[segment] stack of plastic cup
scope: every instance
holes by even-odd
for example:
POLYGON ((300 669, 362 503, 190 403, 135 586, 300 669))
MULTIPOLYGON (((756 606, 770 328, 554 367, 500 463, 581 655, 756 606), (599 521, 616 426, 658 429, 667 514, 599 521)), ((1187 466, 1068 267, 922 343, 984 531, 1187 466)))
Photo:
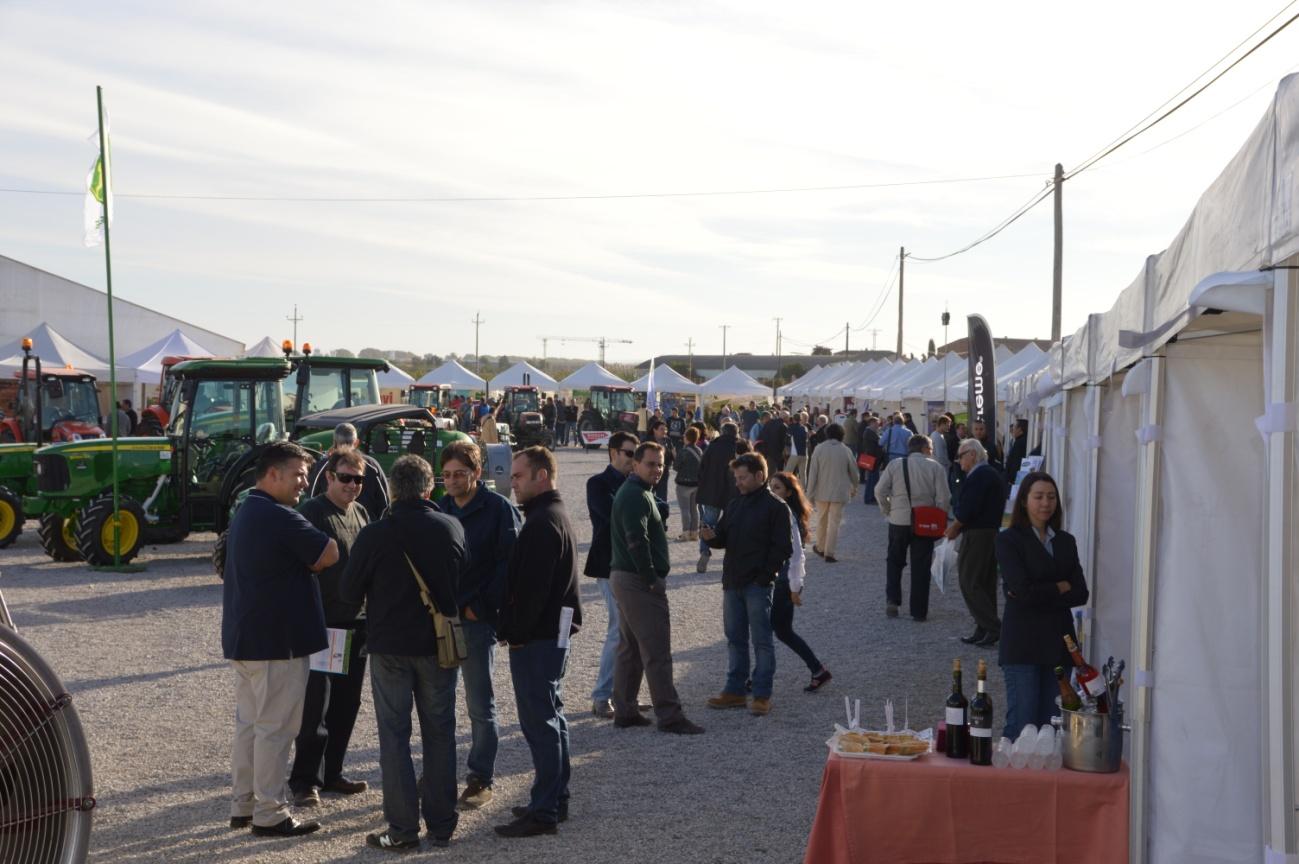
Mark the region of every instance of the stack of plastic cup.
POLYGON ((1029 767, 1040 770, 1046 768, 1055 747, 1055 730, 1049 725, 1044 725, 1038 732, 1034 745, 1034 749, 1029 759, 1029 767))
POLYGON ((1013 745, 1009 738, 1003 736, 995 743, 992 758, 992 763, 993 767, 1002 768, 1008 767, 1011 762, 1011 756, 1013 745))
POLYGON ((1011 766, 1017 769, 1022 769, 1028 766, 1031 757, 1035 751, 1037 736, 1037 726, 1028 723, 1022 730, 1013 747, 1011 755, 1011 766))

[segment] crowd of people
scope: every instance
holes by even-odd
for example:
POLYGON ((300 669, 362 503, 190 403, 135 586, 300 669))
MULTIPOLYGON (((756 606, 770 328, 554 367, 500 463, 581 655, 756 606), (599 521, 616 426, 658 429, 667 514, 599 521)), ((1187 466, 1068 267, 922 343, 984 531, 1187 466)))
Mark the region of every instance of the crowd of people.
POLYGON ((975 627, 965 643, 999 650, 1008 696, 1007 728, 1048 716, 1071 606, 1085 602, 1088 593, 1072 539, 1062 528, 1058 491, 1049 476, 1034 472, 1020 484, 1009 531, 1000 530, 1012 465, 1024 458, 1026 423, 1015 422, 1006 461, 980 422, 965 428, 948 414, 932 421, 933 437, 917 432, 909 416, 749 406, 740 412, 721 410, 716 434, 686 411, 644 414, 644 435, 618 431, 607 438, 607 466, 585 482, 592 541, 584 563, 557 482, 556 456, 542 446, 520 450, 511 463, 512 502, 484 484, 481 448, 472 442, 452 442, 439 455, 445 494, 434 503, 434 469, 419 455, 399 458, 387 477, 358 447, 354 428, 341 424, 326 459, 313 472, 309 453, 286 441, 265 446, 256 465, 256 486, 232 520, 227 542, 222 627, 223 648, 235 671, 237 705, 232 753, 231 825, 263 836, 300 837, 321 827, 292 810, 319 806, 321 794, 357 795, 368 784, 346 777, 344 762, 369 671, 379 742, 385 829, 366 836, 367 845, 391 851, 418 848, 422 823, 433 846, 449 844, 461 812, 491 802, 499 736, 494 678, 497 646, 505 645, 519 723, 535 767, 530 796, 496 832, 510 838, 551 834, 569 817, 570 746, 563 694, 571 638, 582 625, 578 570, 598 584, 607 622, 591 702, 593 715, 623 729, 652 726, 668 734, 699 735, 706 730, 689 718, 674 683, 669 602, 670 543, 699 543, 698 573, 720 552, 726 674, 707 707, 770 714, 779 639, 808 667, 807 693, 830 683, 832 673, 793 626, 805 587, 806 548, 833 565, 842 513, 862 488, 887 522, 885 614, 896 619, 903 604, 903 571, 910 565, 908 609, 913 622, 927 620, 934 543, 959 540, 958 581, 975 627), (330 645, 330 632, 350 632, 344 671, 311 670, 308 658, 330 645), (461 789, 455 735, 455 691, 462 677, 471 733, 461 789), (439 653, 440 623, 464 640, 453 663, 439 653), (412 711, 418 719, 423 768, 418 772, 411 754, 412 711), (673 537, 669 479, 674 473, 677 532, 673 537), (918 517, 934 511, 943 516, 937 529, 918 517), (1003 578, 1004 612, 998 616, 998 571, 1003 578), (639 702, 643 683, 651 702, 639 702))

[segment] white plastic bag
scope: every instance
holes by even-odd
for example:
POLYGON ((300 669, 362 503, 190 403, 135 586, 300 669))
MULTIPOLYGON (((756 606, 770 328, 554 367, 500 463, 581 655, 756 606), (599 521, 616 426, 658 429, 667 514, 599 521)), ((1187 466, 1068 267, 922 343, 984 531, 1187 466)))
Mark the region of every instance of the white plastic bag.
POLYGON ((954 581, 958 579, 957 560, 959 551, 960 535, 954 540, 948 540, 944 538, 935 545, 931 567, 931 573, 933 581, 940 593, 944 593, 949 580, 954 581))

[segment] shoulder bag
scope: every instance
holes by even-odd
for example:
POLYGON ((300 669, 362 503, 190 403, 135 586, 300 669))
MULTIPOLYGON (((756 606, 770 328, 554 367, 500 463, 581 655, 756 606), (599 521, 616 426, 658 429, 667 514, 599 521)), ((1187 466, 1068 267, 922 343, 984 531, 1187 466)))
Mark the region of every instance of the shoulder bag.
POLYGON ((938 538, 944 535, 947 525, 947 515, 945 511, 935 506, 917 506, 912 498, 908 467, 909 455, 902 458, 902 466, 911 512, 911 525, 913 533, 917 536, 928 538, 938 538))
POLYGON ((467 646, 462 623, 458 616, 446 616, 439 611, 433 601, 426 583, 413 563, 409 555, 403 552, 404 557, 418 584, 422 601, 432 618, 436 638, 438 666, 445 669, 458 668, 467 657, 467 646))

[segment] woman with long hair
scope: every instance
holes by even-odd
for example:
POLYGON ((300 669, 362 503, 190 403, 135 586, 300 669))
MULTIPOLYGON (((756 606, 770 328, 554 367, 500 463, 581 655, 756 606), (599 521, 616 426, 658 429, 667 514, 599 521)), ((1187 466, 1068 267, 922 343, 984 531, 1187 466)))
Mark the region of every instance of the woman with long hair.
POLYGON ((807 644, 793 629, 794 606, 801 606, 805 563, 803 548, 809 533, 810 506, 798 480, 792 473, 783 471, 773 474, 768 487, 789 506, 792 515, 793 553, 783 567, 774 585, 771 618, 774 635, 794 651, 807 665, 811 674, 811 682, 804 688, 806 692, 814 692, 831 680, 832 675, 807 644))
POLYGON ((1074 537, 1062 528, 1063 521, 1057 485, 1050 475, 1041 471, 1028 474, 1019 486, 1009 528, 997 535, 995 546, 1005 594, 999 657, 1005 682, 1007 706, 1005 736, 1014 737, 1026 724, 1047 725, 1055 711, 1055 699, 1059 691, 1053 668, 1060 665, 1069 670, 1072 662, 1063 640, 1066 635, 1077 640, 1070 608, 1086 604, 1089 596, 1074 537))

